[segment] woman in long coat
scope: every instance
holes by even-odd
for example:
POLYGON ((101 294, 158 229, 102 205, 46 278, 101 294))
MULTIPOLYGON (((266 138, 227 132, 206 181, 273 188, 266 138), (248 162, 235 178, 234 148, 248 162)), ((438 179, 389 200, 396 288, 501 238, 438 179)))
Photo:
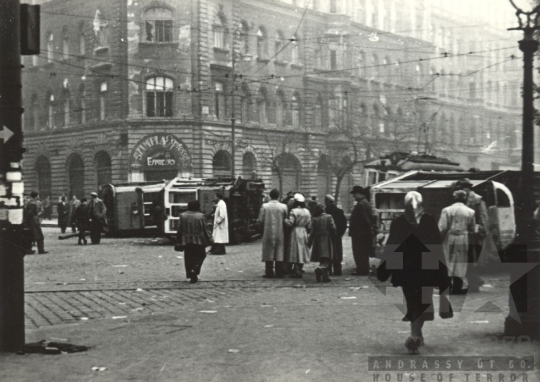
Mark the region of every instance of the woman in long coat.
POLYGON ((214 216, 213 232, 213 236, 214 244, 210 253, 218 255, 223 255, 226 253, 225 246, 229 241, 229 235, 228 220, 226 203, 223 199, 223 194, 219 193, 216 193, 216 197, 219 199, 216 208, 214 216))
POLYGON ((289 241, 290 245, 285 262, 294 264, 294 270, 291 276, 293 278, 302 278, 301 268, 304 263, 308 263, 310 255, 308 245, 307 247, 308 235, 311 224, 311 215, 305 204, 305 199, 303 195, 296 193, 294 197, 295 201, 293 208, 290 212, 289 218, 285 220, 285 224, 292 228, 289 241))
POLYGON ((389 236, 383 252, 381 264, 377 270, 377 276, 380 281, 386 281, 391 275, 391 282, 394 287, 401 287, 406 301, 407 312, 404 321, 411 321, 411 334, 405 343, 405 347, 414 354, 424 343, 422 328, 425 321, 434 320, 433 297, 433 288, 438 286, 440 298, 440 309, 439 313, 442 318, 452 318, 452 310, 445 293, 449 285, 448 275, 444 255, 442 251, 442 238, 435 219, 431 216, 424 213, 422 206, 422 196, 417 192, 413 191, 406 194, 405 199, 405 213, 397 218, 391 223, 389 236))
POLYGON ((334 236, 336 235, 336 227, 332 216, 324 212, 324 207, 320 204, 313 207, 313 217, 311 223, 311 230, 308 241, 308 246, 312 248, 311 255, 311 261, 321 263, 315 272, 317 282, 329 282, 331 281, 328 275, 329 271, 329 267, 335 255, 335 251, 333 243, 334 236))
POLYGON ((453 193, 455 203, 452 205, 443 209, 440 217, 438 226, 444 240, 443 247, 448 268, 449 276, 452 277, 452 283, 451 294, 459 294, 463 293, 463 279, 466 275, 469 257, 469 236, 475 232, 475 211, 464 204, 467 200, 467 193, 461 189, 453 193))

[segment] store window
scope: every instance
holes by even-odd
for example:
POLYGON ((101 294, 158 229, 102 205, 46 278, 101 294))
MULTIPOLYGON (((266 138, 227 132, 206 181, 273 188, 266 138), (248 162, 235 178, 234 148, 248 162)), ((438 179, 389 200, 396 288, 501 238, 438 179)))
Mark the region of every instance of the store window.
POLYGON ((173 28, 172 11, 166 8, 159 7, 155 7, 147 10, 144 15, 144 21, 145 41, 148 42, 160 43, 171 42, 173 41, 173 28))
POLYGON ((169 117, 173 116, 173 80, 165 77, 153 77, 146 80, 146 115, 149 117, 169 117))

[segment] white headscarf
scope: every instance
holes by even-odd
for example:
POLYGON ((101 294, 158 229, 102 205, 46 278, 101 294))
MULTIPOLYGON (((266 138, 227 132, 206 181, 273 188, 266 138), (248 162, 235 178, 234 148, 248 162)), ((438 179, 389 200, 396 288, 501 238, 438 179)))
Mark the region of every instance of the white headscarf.
POLYGON ((409 222, 415 225, 419 223, 420 219, 424 212, 422 205, 423 198, 421 194, 415 191, 411 191, 406 194, 404 202, 405 202, 405 216, 409 222))

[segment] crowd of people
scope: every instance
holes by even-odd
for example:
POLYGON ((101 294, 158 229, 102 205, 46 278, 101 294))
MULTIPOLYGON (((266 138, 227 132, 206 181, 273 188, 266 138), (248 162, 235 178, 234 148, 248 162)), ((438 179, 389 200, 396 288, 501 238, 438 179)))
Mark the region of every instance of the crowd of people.
MULTIPOLYGON (((61 196, 57 205, 58 226, 60 227, 62 234, 65 234, 68 226, 72 228, 72 233, 78 232, 78 245, 87 244, 86 235, 86 231, 90 232, 91 244, 99 244, 101 239, 101 234, 107 225, 106 210, 106 206, 98 196, 96 192, 92 192, 90 202, 86 198, 78 199, 75 195, 70 202, 66 202, 66 196, 61 196)), ((41 226, 42 220, 51 218, 50 211, 52 205, 49 196, 42 200, 38 192, 32 191, 28 197, 25 197, 24 208, 24 224, 29 230, 30 240, 33 246, 37 246, 38 254, 45 254, 49 252, 44 249, 44 238, 41 226)), ((31 250, 32 255, 36 250, 31 250)))

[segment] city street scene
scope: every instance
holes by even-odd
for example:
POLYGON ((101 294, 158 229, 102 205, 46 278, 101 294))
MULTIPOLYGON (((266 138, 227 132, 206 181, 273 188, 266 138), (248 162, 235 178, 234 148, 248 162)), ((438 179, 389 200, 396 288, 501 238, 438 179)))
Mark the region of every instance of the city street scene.
POLYGON ((0 381, 540 381, 540 211, 539 118, 536 112, 540 2, 535 0, 27 0, 0 0, 0 381))

